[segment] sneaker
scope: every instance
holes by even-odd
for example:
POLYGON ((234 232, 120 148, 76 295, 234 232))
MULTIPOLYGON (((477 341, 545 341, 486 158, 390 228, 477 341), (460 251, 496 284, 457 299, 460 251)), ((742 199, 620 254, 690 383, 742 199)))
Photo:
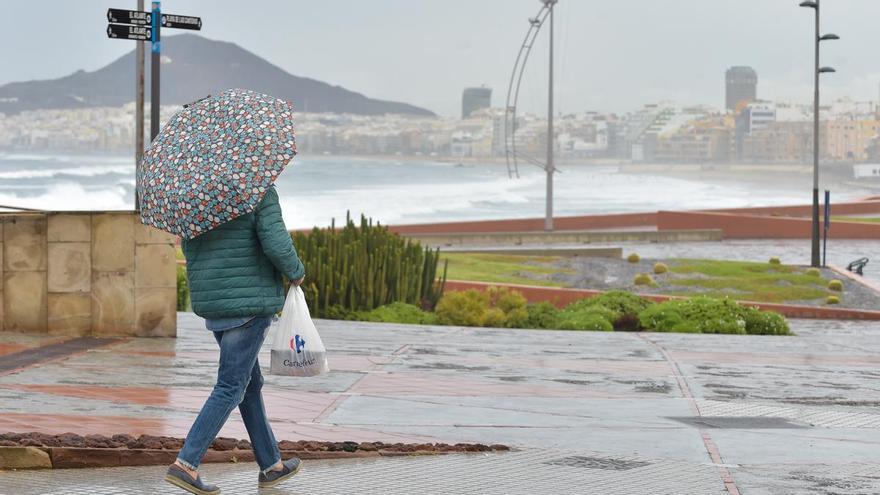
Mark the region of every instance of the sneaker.
POLYGON ((300 460, 295 457, 283 462, 283 469, 279 471, 270 471, 266 473, 260 473, 258 479, 260 488, 265 488, 272 487, 292 477, 299 472, 302 464, 300 460))
POLYGON ((204 484, 198 475, 194 480, 186 471, 175 465, 173 465, 168 468, 165 478, 166 481, 184 490, 197 495, 216 495, 220 494, 220 490, 217 486, 213 485, 204 484))

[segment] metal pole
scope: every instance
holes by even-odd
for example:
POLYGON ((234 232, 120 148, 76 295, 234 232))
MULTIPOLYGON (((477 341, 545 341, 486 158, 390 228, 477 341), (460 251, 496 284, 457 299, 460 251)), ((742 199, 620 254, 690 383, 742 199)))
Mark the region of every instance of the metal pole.
POLYGON ((824 223, 823 228, 824 234, 823 238, 822 261, 822 266, 825 267, 827 266, 826 259, 827 261, 827 244, 828 234, 830 226, 830 191, 825 189, 824 204, 824 223))
POLYGON ((555 170, 554 165, 554 131, 553 124, 554 102, 554 6, 557 0, 545 0, 549 6, 550 33, 549 64, 549 72, 548 121, 546 177, 546 204, 545 231, 552 231, 554 228, 553 215, 553 175, 555 170))
MULTIPOLYGON (((136 60, 135 58, 136 72, 135 114, 135 154, 136 174, 139 169, 143 154, 144 146, 144 89, 145 84, 144 71, 144 41, 136 41, 136 60)), ((135 210, 140 210, 140 200, 137 188, 135 188, 135 210)), ((137 11, 144 11, 144 0, 137 0, 137 11)))
POLYGON ((820 19, 819 0, 815 0, 816 4, 815 11, 815 59, 814 82, 814 134, 813 167, 813 192, 812 227, 811 266, 816 267, 820 267, 820 238, 819 215, 819 107, 819 75, 820 61, 819 57, 820 43, 820 19))
POLYGON ((161 14, 160 1, 152 1, 152 29, 151 60, 151 142, 159 134, 160 114, 160 61, 161 53, 160 30, 160 20, 161 14))

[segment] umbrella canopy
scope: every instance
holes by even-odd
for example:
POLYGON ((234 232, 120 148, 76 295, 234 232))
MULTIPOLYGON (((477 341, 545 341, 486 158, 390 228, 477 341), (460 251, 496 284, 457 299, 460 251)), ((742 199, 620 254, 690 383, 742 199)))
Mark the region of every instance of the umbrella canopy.
POLYGON ((254 210, 264 194, 296 153, 292 109, 289 102, 248 90, 232 89, 188 105, 170 120, 145 152, 136 178, 141 202, 140 218, 142 222, 186 239, 192 238, 254 210))

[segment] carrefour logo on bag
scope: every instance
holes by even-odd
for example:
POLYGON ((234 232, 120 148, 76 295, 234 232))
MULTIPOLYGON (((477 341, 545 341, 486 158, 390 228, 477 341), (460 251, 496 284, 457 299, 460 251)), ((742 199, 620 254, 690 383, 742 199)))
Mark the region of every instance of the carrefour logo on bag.
POLYGON ((297 334, 295 337, 290 340, 289 346, 291 350, 295 350, 297 354, 301 353, 305 345, 305 340, 301 338, 301 336, 297 334))

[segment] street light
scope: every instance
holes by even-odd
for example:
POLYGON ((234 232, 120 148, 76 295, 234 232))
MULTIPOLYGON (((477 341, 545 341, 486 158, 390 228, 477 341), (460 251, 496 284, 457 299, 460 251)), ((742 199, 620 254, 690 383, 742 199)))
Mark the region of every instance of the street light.
POLYGON ((819 199, 819 75, 825 73, 834 73, 835 69, 831 67, 820 67, 820 45, 821 41, 837 40, 840 38, 835 34, 820 35, 820 9, 819 0, 808 0, 800 3, 798 6, 815 9, 815 59, 814 82, 814 103, 813 164, 813 186, 812 231, 811 266, 816 267, 821 266, 820 255, 819 199))

